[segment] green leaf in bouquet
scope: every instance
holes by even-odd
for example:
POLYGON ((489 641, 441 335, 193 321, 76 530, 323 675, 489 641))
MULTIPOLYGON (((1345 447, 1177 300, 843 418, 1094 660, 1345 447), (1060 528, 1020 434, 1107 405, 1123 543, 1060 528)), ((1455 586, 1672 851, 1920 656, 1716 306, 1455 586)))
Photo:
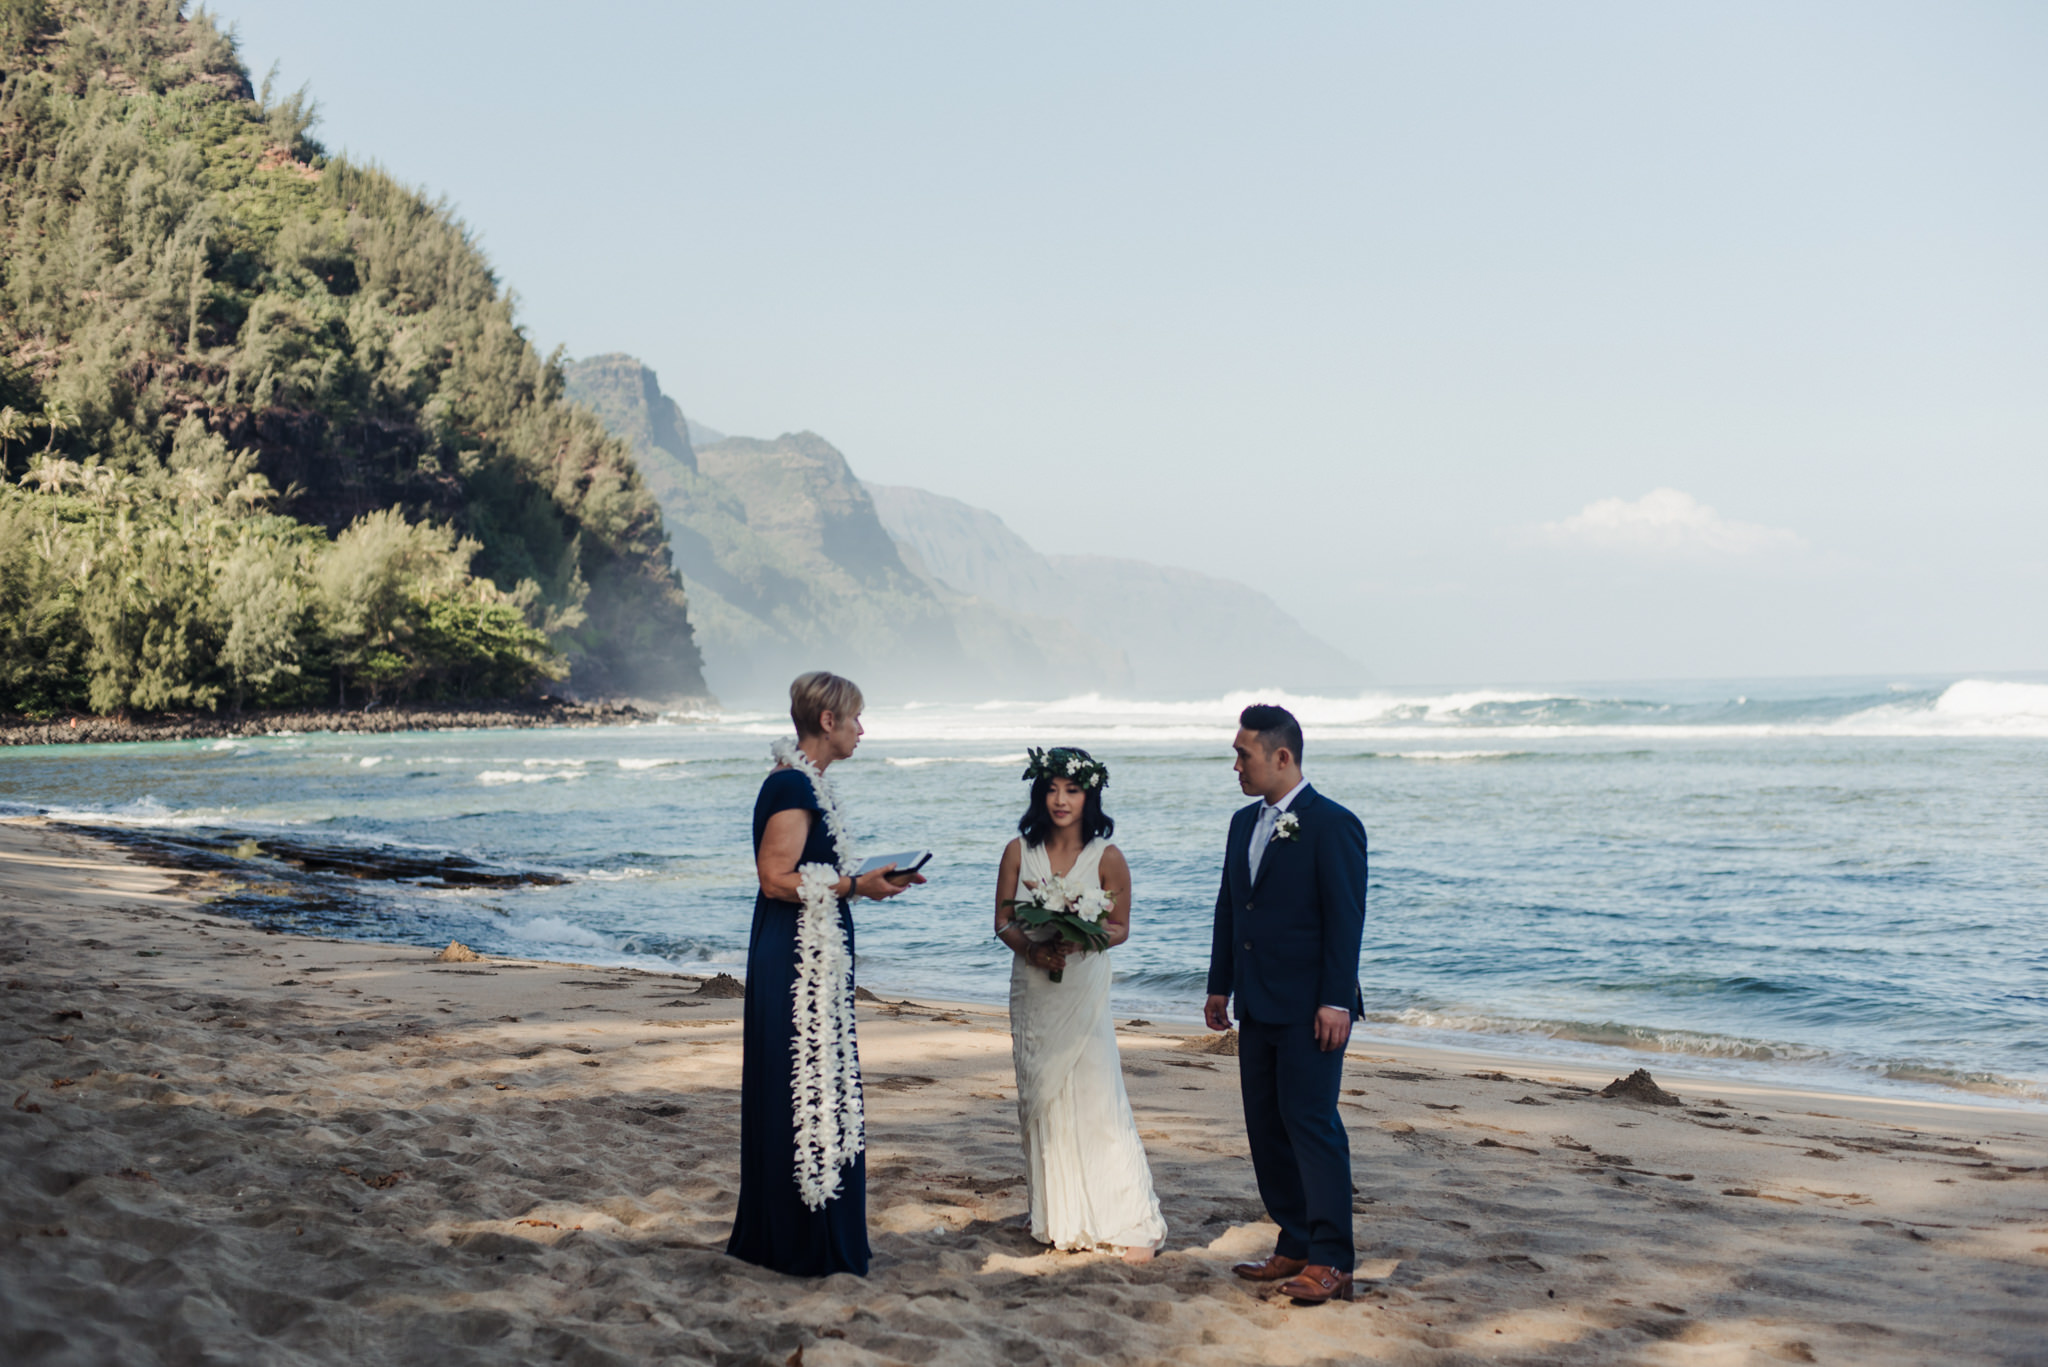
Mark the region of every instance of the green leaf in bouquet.
POLYGON ((1052 922, 1057 913, 1050 908, 1034 902, 1013 899, 1005 904, 1012 911, 1014 920, 1024 925, 1034 927, 1042 927, 1052 922))
POLYGON ((1099 922, 1088 920, 1070 912, 1062 911, 1050 914, 1049 923, 1056 927, 1064 939, 1080 945, 1090 952, 1100 952, 1109 948, 1109 936, 1107 931, 1099 922))

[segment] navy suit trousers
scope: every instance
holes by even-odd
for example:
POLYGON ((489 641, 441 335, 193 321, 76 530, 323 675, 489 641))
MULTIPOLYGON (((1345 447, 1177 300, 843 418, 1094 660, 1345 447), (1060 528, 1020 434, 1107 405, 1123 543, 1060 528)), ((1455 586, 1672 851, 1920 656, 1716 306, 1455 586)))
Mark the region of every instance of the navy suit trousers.
POLYGON ((1259 1191, 1267 1210, 1281 1228, 1275 1252, 1350 1273, 1354 1265, 1352 1185, 1348 1137, 1337 1110, 1345 1051, 1322 1051, 1315 1040, 1313 1020, 1277 1026, 1241 1019, 1239 1023, 1240 1083, 1248 1137, 1259 1191))

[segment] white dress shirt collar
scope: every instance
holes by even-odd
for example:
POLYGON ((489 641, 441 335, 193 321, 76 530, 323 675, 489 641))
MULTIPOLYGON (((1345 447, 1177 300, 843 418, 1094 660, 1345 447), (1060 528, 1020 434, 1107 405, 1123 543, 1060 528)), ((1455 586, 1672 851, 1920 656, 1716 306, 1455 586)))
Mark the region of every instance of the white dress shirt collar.
POLYGON ((1305 778, 1276 803, 1267 802, 1260 806, 1250 838, 1248 849, 1249 871, 1255 880, 1263 860, 1267 844, 1272 840, 1279 815, 1283 813, 1308 784, 1305 778))
POLYGON ((1285 812, 1293 802, 1308 785, 1305 775, 1300 782, 1276 803, 1268 803, 1267 806, 1275 812, 1285 812))

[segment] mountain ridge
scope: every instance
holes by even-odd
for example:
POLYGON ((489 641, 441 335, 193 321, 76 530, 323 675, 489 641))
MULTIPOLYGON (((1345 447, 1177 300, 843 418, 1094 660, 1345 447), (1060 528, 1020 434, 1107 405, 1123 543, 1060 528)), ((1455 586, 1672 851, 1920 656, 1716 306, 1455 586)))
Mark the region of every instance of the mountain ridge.
POLYGON ((1085 692, 1187 694, 1250 683, 1309 686, 1356 683, 1364 671, 1259 593, 1233 581, 1128 559, 1043 556, 992 512, 921 490, 861 481, 843 453, 815 432, 788 433, 772 439, 725 436, 697 426, 637 358, 614 353, 565 362, 567 392, 631 445, 662 508, 677 566, 685 578, 712 688, 726 698, 770 699, 800 669, 832 666, 876 692, 932 700, 1059 696, 1085 692), (1263 678, 1244 679, 1244 659, 1259 659, 1263 678))
POLYGON ((1119 651, 1059 620, 1014 611, 954 590, 923 572, 881 524, 868 491, 836 447, 813 432, 790 433, 771 439, 723 436, 676 417, 691 456, 686 466, 679 447, 656 445, 655 409, 671 404, 654 372, 633 358, 614 353, 564 363, 567 391, 633 447, 660 502, 672 552, 690 595, 692 621, 703 644, 707 682, 722 699, 766 702, 779 696, 794 673, 825 666, 859 679, 875 696, 946 699, 1072 691, 1119 684, 1128 678, 1119 651))
POLYGON ((1133 685, 1147 696, 1168 697, 1218 693, 1244 687, 1345 688, 1364 682, 1364 666, 1313 634, 1268 595, 1241 583, 1196 571, 1120 557, 1042 554, 991 511, 922 489, 870 483, 869 489, 884 524, 898 541, 912 547, 934 576, 958 589, 1018 611, 1067 617, 1086 633, 1117 642, 1130 659, 1133 685), (1259 677, 1248 677, 1241 661, 1259 660, 1259 677))

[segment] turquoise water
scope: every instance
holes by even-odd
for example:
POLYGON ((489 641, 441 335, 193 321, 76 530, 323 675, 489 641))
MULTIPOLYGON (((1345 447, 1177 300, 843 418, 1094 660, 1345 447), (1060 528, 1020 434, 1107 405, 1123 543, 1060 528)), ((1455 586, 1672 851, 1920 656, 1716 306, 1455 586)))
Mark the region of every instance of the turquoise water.
MULTIPOLYGON (((1290 700, 1307 723, 1309 777, 1366 820, 1374 866, 1361 977, 1376 1037, 1645 1063, 1644 1050, 1725 1073, 1903 1092, 1961 1085, 2028 1105, 2048 1101, 2048 685, 2026 682, 1845 680, 1626 689, 1419 691, 1290 700)), ((747 823, 776 718, 738 715, 604 729, 307 736, 0 752, 0 813, 37 811, 233 871, 242 888, 219 908, 274 926, 574 960, 735 970, 742 964, 753 894, 747 823)), ((1223 830, 1240 802, 1226 747, 1245 696, 1222 700, 874 707, 859 755, 834 769, 864 850, 933 848, 930 886, 859 914, 862 982, 882 992, 1002 1000, 1008 957, 987 934, 996 861, 1020 810, 1026 744, 1081 743, 1112 766, 1109 806, 1136 879, 1134 937, 1116 956, 1119 1012, 1188 1020, 1198 1014, 1223 830)))

